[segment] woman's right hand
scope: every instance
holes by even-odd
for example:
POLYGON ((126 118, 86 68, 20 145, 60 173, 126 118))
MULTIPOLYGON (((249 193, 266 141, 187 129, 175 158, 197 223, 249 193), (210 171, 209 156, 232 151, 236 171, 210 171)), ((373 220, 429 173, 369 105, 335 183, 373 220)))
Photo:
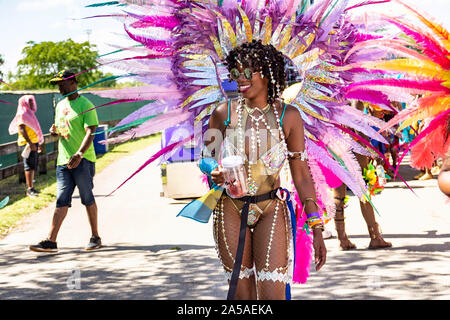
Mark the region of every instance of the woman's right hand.
POLYGON ((53 135, 58 135, 57 130, 57 128, 55 124, 52 124, 51 129, 50 127, 49 132, 53 135))
POLYGON ((211 172, 211 178, 214 183, 218 186, 223 186, 223 185, 225 181, 224 176, 224 171, 222 167, 220 165, 213 170, 211 172))

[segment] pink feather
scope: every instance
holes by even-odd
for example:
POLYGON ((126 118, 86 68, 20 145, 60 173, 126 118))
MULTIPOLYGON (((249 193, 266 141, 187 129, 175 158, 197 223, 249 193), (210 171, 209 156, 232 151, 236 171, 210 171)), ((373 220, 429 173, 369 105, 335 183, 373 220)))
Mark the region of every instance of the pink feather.
POLYGON ((293 275, 293 282, 302 284, 306 283, 309 276, 312 261, 313 243, 311 236, 307 234, 308 233, 302 229, 306 221, 306 215, 303 211, 302 205, 297 193, 295 195, 296 205, 297 221, 296 240, 295 247, 296 245, 295 265, 293 275))
MULTIPOLYGON (((435 130, 436 130, 441 126, 445 125, 449 115, 450 115, 450 108, 446 111, 441 113, 431 121, 427 127, 421 131, 419 135, 408 145, 407 146, 403 154, 400 158, 398 162, 398 163, 402 163, 401 162, 410 149, 414 148, 415 145, 419 145, 417 144, 423 139, 429 135, 435 130)), ((420 161, 416 161, 416 163, 420 163, 420 161)), ((396 173, 397 175, 397 170, 396 173)))
POLYGON ((319 162, 318 165, 322 172, 325 178, 325 180, 327 184, 330 188, 335 188, 339 187, 342 183, 342 181, 330 170, 321 164, 319 162))
POLYGON ((96 91, 96 95, 107 98, 124 99, 156 100, 160 99, 164 101, 164 97, 169 96, 173 99, 181 99, 182 97, 178 89, 175 84, 172 84, 168 86, 156 85, 152 85, 119 89, 108 90, 96 91))
POLYGON ((155 154, 142 165, 130 176, 115 189, 109 194, 106 196, 109 196, 119 189, 120 188, 127 182, 151 163, 158 159, 158 158, 174 149, 175 149, 185 144, 191 140, 192 140, 194 136, 192 134, 191 136, 183 140, 174 143, 162 149, 155 154))
POLYGON ((149 17, 144 17, 144 18, 131 24, 130 26, 134 28, 160 27, 166 29, 171 30, 178 25, 179 25, 179 22, 177 18, 173 16, 147 16, 149 17))
POLYGON ((411 37, 418 43, 423 47, 423 52, 426 56, 434 61, 444 67, 448 67, 450 65, 450 61, 446 57, 449 53, 446 49, 442 47, 439 43, 435 41, 431 35, 427 32, 398 19, 394 18, 388 18, 387 21, 395 25, 407 35, 411 37))
MULTIPOLYGON (((399 177, 405 184, 414 195, 415 193, 404 179, 399 175, 397 174, 399 166, 398 164, 397 169, 392 167, 389 162, 382 153, 372 146, 368 141, 356 134, 352 131, 342 126, 337 124, 333 124, 344 132, 350 135, 355 138, 362 143, 371 150, 378 154, 379 157, 384 160, 385 163, 393 170, 395 170, 395 176, 399 176, 399 177)), ((406 153, 405 152, 403 156, 398 162, 400 165, 401 161, 406 153)))
POLYGON ((346 7, 345 11, 349 11, 349 10, 364 6, 368 5, 379 4, 384 3, 391 2, 391 0, 380 0, 376 1, 365 1, 363 2, 347 8, 346 7))

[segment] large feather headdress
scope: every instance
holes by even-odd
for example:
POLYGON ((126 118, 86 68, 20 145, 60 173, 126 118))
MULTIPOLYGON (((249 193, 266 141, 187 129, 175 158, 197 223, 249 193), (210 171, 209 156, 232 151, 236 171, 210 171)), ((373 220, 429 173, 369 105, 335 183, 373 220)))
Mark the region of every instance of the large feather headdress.
MULTIPOLYGON (((151 134, 179 124, 186 124, 206 130, 209 118, 215 107, 228 99, 222 84, 229 76, 223 62, 229 51, 244 43, 257 39, 266 44, 271 44, 284 55, 296 71, 297 77, 283 93, 284 100, 297 108, 304 121, 306 144, 312 176, 320 202, 331 216, 334 211, 334 202, 328 191, 327 176, 336 177, 350 188, 362 200, 367 191, 358 162, 354 156, 354 152, 371 156, 370 145, 354 131, 386 143, 373 127, 381 127, 384 123, 350 106, 339 91, 352 81, 354 72, 337 69, 343 65, 345 56, 349 56, 350 61, 358 61, 350 51, 354 45, 367 38, 344 19, 347 0, 322 0, 310 6, 303 0, 272 0, 268 1, 248 0, 148 0, 140 2, 121 0, 114 3, 122 5, 122 14, 108 15, 123 21, 125 33, 139 45, 118 49, 132 53, 129 57, 121 59, 99 59, 100 64, 116 67, 146 85, 140 87, 96 92, 99 96, 120 99, 116 102, 135 100, 156 100, 124 118, 112 131, 130 129, 117 137, 109 139, 112 143, 151 134)), ((188 135, 161 150, 138 170, 157 158, 172 151, 194 137, 188 135)))

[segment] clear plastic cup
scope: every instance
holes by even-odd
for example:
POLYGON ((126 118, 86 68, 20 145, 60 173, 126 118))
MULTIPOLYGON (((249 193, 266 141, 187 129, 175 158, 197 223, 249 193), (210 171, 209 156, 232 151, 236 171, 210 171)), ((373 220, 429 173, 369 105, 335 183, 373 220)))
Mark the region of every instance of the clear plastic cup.
POLYGON ((244 165, 244 162, 241 156, 228 156, 222 160, 222 166, 224 169, 224 177, 226 184, 227 193, 230 197, 237 198, 245 196, 247 193, 247 177, 244 165))

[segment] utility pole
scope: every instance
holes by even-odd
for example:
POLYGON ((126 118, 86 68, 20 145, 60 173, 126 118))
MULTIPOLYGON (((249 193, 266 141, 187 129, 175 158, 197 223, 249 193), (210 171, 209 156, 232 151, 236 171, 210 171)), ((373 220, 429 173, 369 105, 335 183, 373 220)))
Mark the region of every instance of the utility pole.
POLYGON ((90 42, 90 35, 92 34, 92 30, 90 29, 86 29, 85 31, 87 35, 87 41, 90 42))

